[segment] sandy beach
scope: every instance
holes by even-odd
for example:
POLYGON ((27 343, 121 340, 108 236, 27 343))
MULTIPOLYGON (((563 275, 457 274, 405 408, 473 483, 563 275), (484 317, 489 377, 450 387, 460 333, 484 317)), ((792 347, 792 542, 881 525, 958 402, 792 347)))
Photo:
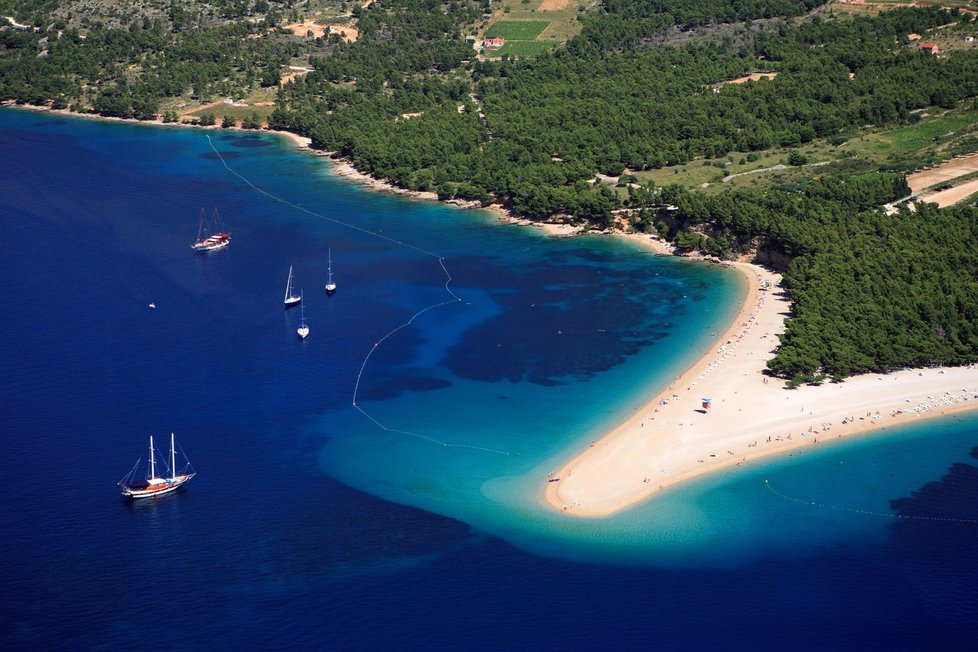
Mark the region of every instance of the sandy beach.
POLYGON ((752 264, 737 263, 733 266, 743 274, 748 287, 744 304, 734 322, 705 356, 637 410, 629 419, 593 443, 558 470, 541 479, 546 502, 555 509, 583 517, 602 517, 629 507, 679 483, 734 466, 749 465, 764 457, 795 454, 800 450, 831 441, 927 418, 978 408, 978 367, 910 369, 888 374, 866 374, 840 382, 786 389, 783 382, 762 373, 779 342, 790 304, 779 288, 781 277, 752 264), (703 398, 712 399, 706 409, 703 398))

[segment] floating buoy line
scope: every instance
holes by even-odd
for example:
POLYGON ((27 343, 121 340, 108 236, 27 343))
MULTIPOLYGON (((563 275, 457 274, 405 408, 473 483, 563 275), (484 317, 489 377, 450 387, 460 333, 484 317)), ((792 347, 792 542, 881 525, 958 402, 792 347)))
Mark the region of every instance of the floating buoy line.
POLYGON ((446 441, 416 432, 392 427, 382 422, 366 411, 357 401, 362 379, 368 363, 374 352, 388 339, 401 330, 410 326, 422 314, 442 307, 463 302, 461 298, 453 292, 450 286, 452 279, 442 256, 423 248, 363 227, 332 217, 314 211, 276 195, 256 185, 250 180, 229 166, 219 151, 214 145, 209 135, 205 134, 209 145, 220 161, 227 172, 235 176, 252 189, 273 201, 311 216, 330 222, 420 253, 433 258, 437 261, 445 277, 444 289, 450 298, 427 306, 419 310, 406 321, 393 328, 376 341, 363 359, 354 384, 352 406, 383 431, 410 436, 446 448, 467 449, 502 455, 514 455, 508 451, 473 445, 446 441))
POLYGON ((782 499, 812 507, 848 512, 862 515, 903 520, 935 521, 972 524, 978 524, 978 518, 937 517, 933 516, 919 516, 898 514, 827 504, 786 495, 776 490, 766 478, 764 484, 768 491, 782 499))

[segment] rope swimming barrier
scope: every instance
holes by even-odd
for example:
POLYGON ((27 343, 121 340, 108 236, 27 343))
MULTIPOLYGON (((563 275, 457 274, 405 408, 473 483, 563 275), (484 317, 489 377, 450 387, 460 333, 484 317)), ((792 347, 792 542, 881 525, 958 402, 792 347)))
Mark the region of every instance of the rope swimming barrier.
POLYGON ((304 213, 336 224, 419 252, 432 257, 439 258, 437 254, 422 248, 385 235, 314 211, 275 195, 257 186, 248 179, 229 166, 221 154, 214 145, 209 135, 205 135, 211 148, 218 157, 224 168, 254 190, 272 200, 304 213))
POLYGON ((903 520, 937 521, 972 524, 978 524, 978 518, 963 518, 907 515, 882 512, 842 506, 832 505, 786 495, 776 490, 766 478, 764 484, 768 491, 782 499, 812 507, 848 512, 862 515, 903 520))
POLYGON ((442 256, 423 248, 363 227, 332 217, 314 211, 276 195, 256 185, 229 165, 213 143, 209 135, 205 134, 209 145, 227 172, 235 176, 252 189, 273 201, 316 218, 322 219, 372 237, 378 238, 436 259, 445 277, 444 290, 452 298, 425 307, 415 313, 405 322, 396 326, 374 343, 364 358, 356 377, 353 392, 352 405, 362 414, 383 431, 401 434, 417 438, 445 448, 467 449, 508 456, 515 454, 512 452, 468 444, 448 442, 415 432, 391 427, 383 423, 363 409, 357 402, 362 378, 368 363, 374 352, 388 339, 399 331, 412 325, 415 320, 424 313, 446 306, 464 302, 449 286, 453 279, 446 266, 442 256))

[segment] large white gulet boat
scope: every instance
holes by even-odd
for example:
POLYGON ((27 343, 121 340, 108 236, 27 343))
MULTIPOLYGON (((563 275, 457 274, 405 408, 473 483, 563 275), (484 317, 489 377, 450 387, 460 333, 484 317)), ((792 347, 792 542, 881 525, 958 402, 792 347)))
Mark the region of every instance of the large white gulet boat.
POLYGON ((169 477, 161 477, 157 475, 157 466, 155 458, 155 450, 152 436, 150 436, 149 448, 148 475, 144 480, 136 480, 135 476, 141 460, 136 463, 131 471, 118 483, 122 490, 122 495, 135 499, 154 497, 172 492, 184 484, 196 475, 185 455, 181 455, 187 463, 180 473, 176 473, 176 460, 175 439, 173 433, 171 434, 169 477))

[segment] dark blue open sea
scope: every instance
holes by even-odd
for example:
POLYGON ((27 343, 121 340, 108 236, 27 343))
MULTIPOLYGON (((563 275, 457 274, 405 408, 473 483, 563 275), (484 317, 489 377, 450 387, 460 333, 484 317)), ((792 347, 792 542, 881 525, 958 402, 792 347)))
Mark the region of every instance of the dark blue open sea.
POLYGON ((334 176, 327 160, 294 151, 278 136, 109 123, 5 109, 0 114, 0 647, 7 650, 238 649, 446 650, 975 649, 978 641, 978 420, 973 416, 934 421, 692 483, 614 518, 579 521, 541 506, 545 474, 629 411, 702 352, 731 317, 745 290, 728 271, 661 257, 612 238, 548 239, 532 228, 502 225, 491 215, 365 191, 334 176), (123 500, 116 483, 145 452, 148 436, 174 433, 199 473, 181 492, 141 503, 123 500), (218 211, 234 239, 225 251, 196 256, 190 249, 201 208, 218 211), (312 335, 303 343, 295 335, 300 313, 281 304, 289 265, 294 266, 312 335), (323 292, 329 250, 339 290, 331 297, 323 292))

